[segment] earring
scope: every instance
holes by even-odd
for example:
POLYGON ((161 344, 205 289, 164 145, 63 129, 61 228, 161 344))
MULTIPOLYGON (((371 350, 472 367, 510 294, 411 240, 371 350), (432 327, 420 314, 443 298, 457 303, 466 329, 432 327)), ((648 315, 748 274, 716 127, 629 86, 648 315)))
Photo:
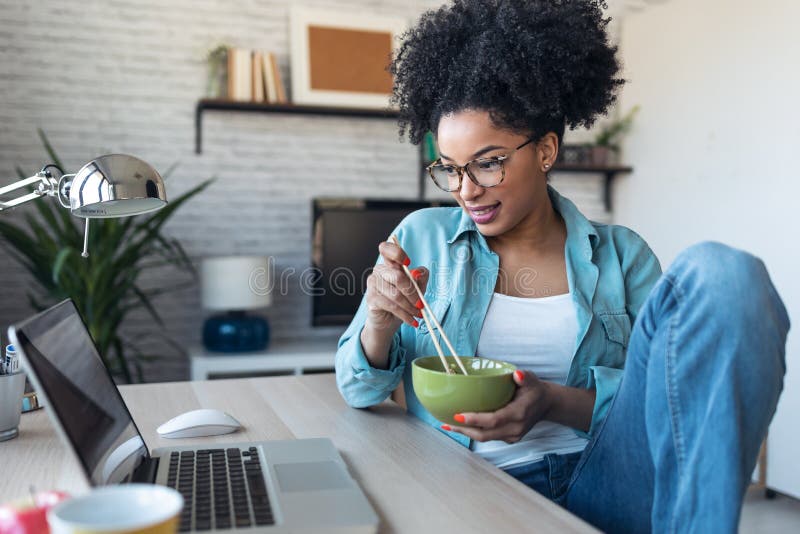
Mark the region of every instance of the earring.
POLYGON ((544 166, 545 170, 549 169, 550 165, 549 163, 545 163, 544 166))

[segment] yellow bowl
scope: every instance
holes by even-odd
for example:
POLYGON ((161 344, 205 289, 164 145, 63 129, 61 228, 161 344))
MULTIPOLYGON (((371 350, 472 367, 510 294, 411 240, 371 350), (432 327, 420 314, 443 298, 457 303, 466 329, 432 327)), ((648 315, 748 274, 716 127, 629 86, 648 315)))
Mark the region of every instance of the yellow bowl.
POLYGON ((460 424, 453 419, 454 414, 468 412, 491 412, 503 407, 511 400, 516 389, 513 377, 516 366, 502 361, 466 356, 460 358, 468 372, 467 376, 463 374, 452 356, 446 358, 448 365, 455 373, 446 374, 439 356, 429 356, 415 359, 412 363, 412 383, 415 394, 423 406, 438 420, 447 423, 460 424))
POLYGON ((117 534, 134 532, 145 534, 173 534, 177 531, 179 518, 184 502, 180 493, 167 487, 150 484, 126 484, 96 488, 84 495, 61 502, 48 512, 48 518, 51 534, 117 534))

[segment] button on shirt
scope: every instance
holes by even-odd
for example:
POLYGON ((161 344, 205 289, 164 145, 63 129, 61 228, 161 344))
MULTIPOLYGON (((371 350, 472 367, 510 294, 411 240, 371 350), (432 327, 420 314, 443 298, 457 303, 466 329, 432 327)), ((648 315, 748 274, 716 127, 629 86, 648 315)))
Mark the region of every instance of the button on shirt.
MULTIPOLYGON (((662 272, 658 260, 642 238, 626 227, 589 222, 572 203, 548 185, 548 192, 554 208, 565 221, 567 232, 565 255, 568 282, 578 324, 574 353, 566 380, 568 386, 596 389, 596 398, 589 435, 594 433, 605 416, 621 378, 631 328, 644 301, 662 272)), ((425 208, 407 216, 394 232, 413 264, 427 267, 431 272, 425 295, 432 312, 436 315, 459 355, 475 355, 484 321, 498 277, 499 257, 490 248, 474 222, 461 208, 425 208)), ((441 425, 419 402, 413 391, 410 362, 417 357, 437 354, 424 321, 416 328, 403 324, 392 337, 387 369, 372 368, 364 353, 359 339, 368 313, 363 299, 353 320, 339 341, 335 361, 337 385, 346 402, 353 407, 368 407, 384 401, 403 379, 408 411, 439 430, 441 425)), ((469 437, 456 433, 446 433, 464 446, 470 446, 469 437)))

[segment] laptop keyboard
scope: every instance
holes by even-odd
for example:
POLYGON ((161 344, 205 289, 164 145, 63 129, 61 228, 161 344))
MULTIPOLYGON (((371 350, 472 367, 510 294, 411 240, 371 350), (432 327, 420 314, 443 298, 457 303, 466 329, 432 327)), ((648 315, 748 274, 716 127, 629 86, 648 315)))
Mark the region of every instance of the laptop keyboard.
POLYGON ((179 491, 184 499, 184 507, 180 519, 179 532, 230 529, 242 529, 275 524, 256 446, 245 450, 237 448, 174 452, 170 454, 167 485, 179 491))

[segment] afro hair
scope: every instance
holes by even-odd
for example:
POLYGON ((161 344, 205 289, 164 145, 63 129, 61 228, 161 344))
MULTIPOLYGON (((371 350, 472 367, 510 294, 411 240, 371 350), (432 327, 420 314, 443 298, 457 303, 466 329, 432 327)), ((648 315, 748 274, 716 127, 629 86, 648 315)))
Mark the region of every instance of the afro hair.
POLYGON ((412 144, 418 144, 429 130, 435 132, 443 115, 466 109, 486 110, 496 126, 527 134, 536 139, 554 131, 561 142, 565 127, 591 126, 598 115, 605 114, 625 80, 617 77, 620 67, 616 54, 617 48, 609 43, 606 28, 610 19, 604 17, 605 2, 601 0, 456 0, 440 8, 424 13, 416 25, 403 34, 398 52, 389 68, 394 77, 392 103, 399 108, 400 138, 407 132, 412 144))

